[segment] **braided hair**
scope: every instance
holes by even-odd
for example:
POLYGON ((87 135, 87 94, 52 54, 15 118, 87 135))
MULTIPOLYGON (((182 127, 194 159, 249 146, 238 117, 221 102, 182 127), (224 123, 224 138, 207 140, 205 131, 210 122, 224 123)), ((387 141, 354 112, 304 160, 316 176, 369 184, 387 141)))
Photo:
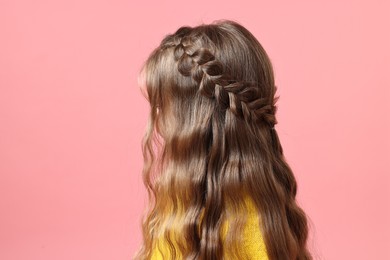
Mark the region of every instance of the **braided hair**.
MULTIPOLYGON (((221 110, 230 109, 235 115, 244 119, 250 122, 257 122, 263 119, 272 129, 277 122, 275 115, 276 111, 275 103, 270 104, 268 98, 262 98, 258 87, 254 83, 235 80, 225 73, 224 66, 220 61, 218 61, 210 50, 204 47, 197 48, 189 36, 179 37, 182 33, 188 30, 188 26, 179 30, 172 44, 170 45, 164 42, 165 46, 174 46, 174 58, 178 63, 178 71, 184 76, 188 76, 193 78, 199 86, 199 91, 208 98, 215 98, 221 110)), ((275 102, 278 100, 278 96, 273 101, 275 102)))

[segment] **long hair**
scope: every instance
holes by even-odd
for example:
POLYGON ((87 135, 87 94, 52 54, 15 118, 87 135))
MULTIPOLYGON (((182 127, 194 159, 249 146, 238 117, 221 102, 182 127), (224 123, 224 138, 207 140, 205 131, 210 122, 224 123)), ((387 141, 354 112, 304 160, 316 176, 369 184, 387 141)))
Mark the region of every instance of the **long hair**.
POLYGON ((292 171, 285 159, 275 126, 277 122, 275 115, 277 97, 272 65, 268 56, 258 40, 245 28, 237 22, 229 20, 217 20, 210 24, 204 24, 194 27, 182 26, 175 33, 166 35, 159 46, 151 53, 142 68, 146 90, 151 109, 146 133, 142 141, 142 147, 144 159, 143 180, 148 192, 149 203, 142 220, 143 242, 134 259, 150 259, 159 239, 166 241, 172 259, 242 259, 238 252, 242 237, 242 228, 245 222, 244 194, 252 198, 259 217, 259 225, 270 260, 299 259, 313 259, 307 248, 308 230, 307 217, 296 201, 297 183, 292 171), (229 218, 230 223, 225 242, 221 237, 221 224, 229 218))

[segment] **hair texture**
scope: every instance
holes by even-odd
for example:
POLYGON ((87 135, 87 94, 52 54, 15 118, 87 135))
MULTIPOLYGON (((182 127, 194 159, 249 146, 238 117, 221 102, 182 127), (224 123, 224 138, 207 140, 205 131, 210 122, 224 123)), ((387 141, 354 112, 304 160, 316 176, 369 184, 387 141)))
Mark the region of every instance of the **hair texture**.
POLYGON ((159 46, 152 52, 142 67, 146 89, 151 108, 146 132, 142 141, 142 147, 144 159, 143 180, 148 192, 149 201, 142 220, 143 243, 135 255, 136 260, 150 259, 158 239, 164 239, 169 244, 170 256, 174 259, 243 259, 237 252, 242 239, 241 232, 245 223, 244 193, 253 199, 259 217, 259 224, 270 260, 298 259, 302 260, 313 259, 307 248, 308 231, 307 216, 296 202, 297 182, 284 156, 275 126, 277 122, 275 115, 277 97, 273 70, 269 57, 257 39, 245 28, 237 22, 229 20, 217 20, 210 24, 204 24, 194 27, 182 26, 175 33, 166 35, 159 46), (220 238, 221 223, 227 219, 231 220, 225 242, 220 238))

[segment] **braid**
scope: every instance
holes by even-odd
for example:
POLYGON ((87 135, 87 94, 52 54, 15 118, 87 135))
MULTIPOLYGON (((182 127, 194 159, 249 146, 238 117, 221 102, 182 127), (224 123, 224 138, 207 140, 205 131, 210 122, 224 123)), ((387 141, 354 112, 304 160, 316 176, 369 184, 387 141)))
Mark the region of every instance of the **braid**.
POLYGON ((207 97, 216 99, 217 103, 222 110, 230 109, 237 117, 243 118, 248 122, 256 122, 262 120, 269 124, 272 129, 277 122, 275 115, 276 109, 275 103, 276 99, 271 105, 268 99, 260 96, 259 89, 253 84, 249 82, 232 80, 225 72, 223 64, 217 60, 211 51, 203 47, 197 49, 188 36, 180 37, 180 34, 169 46, 174 47, 174 55, 175 59, 178 63, 178 71, 185 76, 191 76, 199 85, 199 89, 200 93, 207 97))

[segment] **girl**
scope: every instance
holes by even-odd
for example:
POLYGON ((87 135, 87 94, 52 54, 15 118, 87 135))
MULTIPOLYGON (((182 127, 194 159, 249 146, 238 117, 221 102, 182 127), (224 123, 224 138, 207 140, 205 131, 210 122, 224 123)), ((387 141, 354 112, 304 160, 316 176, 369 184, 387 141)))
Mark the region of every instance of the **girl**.
POLYGON ((135 260, 154 259, 255 259, 264 260, 313 259, 307 248, 308 227, 305 212, 296 204, 297 183, 292 171, 285 159, 275 126, 277 122, 275 115, 277 97, 272 65, 263 47, 249 31, 237 22, 226 20, 220 20, 195 27, 183 26, 174 33, 166 36, 161 43, 150 55, 143 66, 139 79, 141 88, 151 107, 147 131, 143 139, 143 150, 144 160, 143 179, 149 194, 149 203, 142 222, 143 244, 135 256, 135 260))

